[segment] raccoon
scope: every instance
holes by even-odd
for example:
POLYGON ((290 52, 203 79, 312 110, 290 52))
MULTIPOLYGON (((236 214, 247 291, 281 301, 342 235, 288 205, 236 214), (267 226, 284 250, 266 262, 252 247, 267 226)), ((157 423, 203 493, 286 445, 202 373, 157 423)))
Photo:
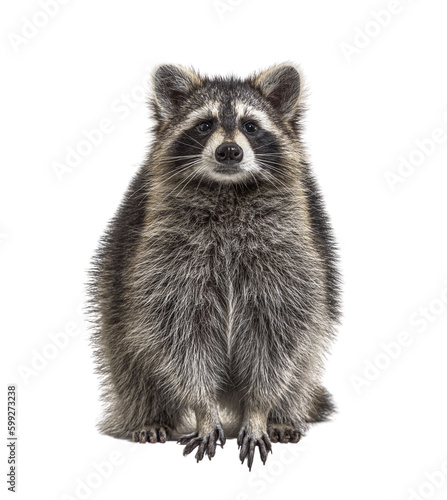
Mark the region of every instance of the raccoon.
POLYGON ((233 76, 212 78, 180 65, 162 65, 155 69, 150 104, 154 121, 152 146, 142 166, 133 179, 120 206, 102 238, 91 269, 90 304, 96 326, 91 336, 106 410, 98 429, 105 434, 146 444, 178 439, 186 456, 194 450, 196 461, 214 457, 218 445, 224 446, 226 438, 237 438, 240 460, 251 469, 257 447, 264 465, 273 443, 297 443, 311 423, 327 420, 334 410, 333 398, 321 384, 324 358, 334 338, 340 315, 340 280, 336 245, 320 192, 310 168, 301 137, 304 86, 300 68, 285 62, 243 79, 233 76))

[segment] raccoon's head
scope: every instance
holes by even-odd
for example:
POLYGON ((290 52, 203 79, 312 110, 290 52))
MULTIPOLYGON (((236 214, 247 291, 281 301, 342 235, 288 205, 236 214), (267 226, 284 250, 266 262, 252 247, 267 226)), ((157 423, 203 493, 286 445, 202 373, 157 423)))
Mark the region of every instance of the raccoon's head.
POLYGON ((203 77, 194 71, 177 65, 163 65, 154 70, 152 108, 156 119, 154 169, 168 179, 181 179, 191 184, 202 182, 207 184, 238 183, 245 185, 287 179, 299 161, 298 125, 301 111, 302 79, 299 70, 292 64, 281 64, 243 80, 232 77, 203 77))

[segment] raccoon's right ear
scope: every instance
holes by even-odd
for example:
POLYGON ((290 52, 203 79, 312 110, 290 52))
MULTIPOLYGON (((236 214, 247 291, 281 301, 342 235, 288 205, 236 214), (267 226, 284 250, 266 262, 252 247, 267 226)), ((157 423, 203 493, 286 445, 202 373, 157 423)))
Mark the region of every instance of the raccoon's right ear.
POLYGON ((258 75, 254 78, 253 83, 255 87, 266 99, 274 108, 287 118, 293 118, 296 110, 301 99, 303 86, 303 78, 300 70, 296 65, 289 63, 284 63, 272 67, 258 75))
POLYGON ((155 109, 160 118, 168 118, 177 112, 179 107, 184 103, 191 93, 201 85, 201 79, 196 73, 182 66, 176 65, 160 65, 153 73, 153 83, 154 101, 155 109))

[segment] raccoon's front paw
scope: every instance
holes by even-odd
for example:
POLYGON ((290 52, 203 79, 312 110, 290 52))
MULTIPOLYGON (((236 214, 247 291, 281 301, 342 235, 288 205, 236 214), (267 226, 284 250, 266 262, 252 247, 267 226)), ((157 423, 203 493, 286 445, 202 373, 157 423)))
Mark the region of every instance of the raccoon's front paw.
POLYGON ((219 439, 221 448, 225 444, 226 440, 222 427, 218 424, 211 432, 200 436, 198 432, 183 436, 178 441, 179 444, 185 445, 183 452, 184 457, 189 454, 197 447, 198 447, 195 457, 198 462, 203 459, 204 455, 207 454, 210 460, 215 455, 217 442, 219 439))
POLYGON ((238 447, 240 448, 240 456, 241 463, 244 463, 245 458, 247 458, 247 462, 250 472, 253 463, 255 451, 255 447, 258 446, 261 458, 264 465, 267 459, 268 452, 272 452, 272 446, 268 435, 261 430, 255 431, 245 426, 240 431, 237 440, 238 447))
POLYGON ((296 443, 300 440, 302 436, 302 432, 290 425, 284 424, 272 424, 268 426, 268 433, 272 442, 275 443, 296 443))
POLYGON ((170 437, 170 429, 166 426, 155 424, 154 425, 145 427, 137 431, 133 432, 133 442, 146 443, 146 442, 153 443, 165 443, 170 437))

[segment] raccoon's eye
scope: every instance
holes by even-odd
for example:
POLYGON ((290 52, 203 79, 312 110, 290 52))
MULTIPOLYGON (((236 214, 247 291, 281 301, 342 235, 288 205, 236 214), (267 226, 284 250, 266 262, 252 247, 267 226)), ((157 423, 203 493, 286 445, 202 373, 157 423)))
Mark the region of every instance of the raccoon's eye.
POLYGON ((204 121, 198 124, 197 128, 201 133, 206 133, 210 131, 212 127, 211 123, 207 121, 204 121))
POLYGON ((256 125, 252 122, 247 122, 244 124, 244 128, 246 132, 252 134, 256 132, 258 130, 256 125))

